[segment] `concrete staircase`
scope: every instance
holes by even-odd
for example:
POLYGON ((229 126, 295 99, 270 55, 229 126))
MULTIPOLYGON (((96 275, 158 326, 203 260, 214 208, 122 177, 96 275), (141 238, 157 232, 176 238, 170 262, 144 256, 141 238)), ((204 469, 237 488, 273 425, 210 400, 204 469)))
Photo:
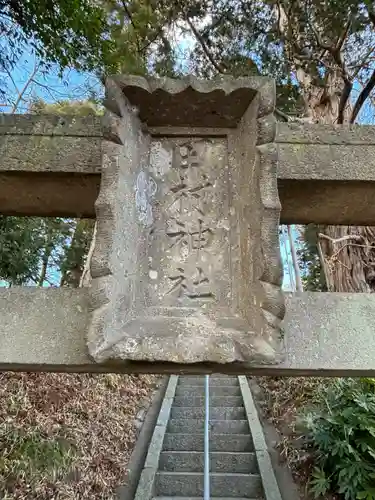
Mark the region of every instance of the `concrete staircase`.
MULTIPOLYGON (((135 500, 199 500, 203 498, 204 472, 204 418, 205 414, 204 377, 180 376, 175 378, 174 385, 170 383, 159 417, 136 495, 135 500)), ((246 499, 257 500, 281 500, 277 486, 276 496, 271 493, 267 497, 259 467, 259 462, 255 448, 248 417, 249 410, 245 408, 243 391, 238 377, 234 376, 212 375, 210 379, 210 492, 212 500, 246 499)), ((269 471, 270 463, 265 470, 269 471)))

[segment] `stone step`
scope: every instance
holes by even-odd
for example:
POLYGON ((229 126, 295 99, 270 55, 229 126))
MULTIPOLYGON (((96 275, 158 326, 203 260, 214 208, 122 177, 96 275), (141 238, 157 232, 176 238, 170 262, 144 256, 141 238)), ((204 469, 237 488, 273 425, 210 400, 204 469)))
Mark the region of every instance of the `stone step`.
MULTIPOLYGON (((250 432, 248 422, 247 420, 210 420, 210 433, 231 434, 245 434, 250 432)), ((167 432, 172 433, 199 433, 204 431, 204 419, 187 419, 183 418, 181 419, 170 419, 167 426, 167 432)))
MULTIPOLYGON (((153 499, 151 500, 202 500, 202 497, 182 497, 178 496, 169 497, 171 496, 165 497, 157 496, 159 497, 153 497, 153 499)), ((233 499, 233 497, 212 497, 211 495, 210 500, 260 500, 259 497, 255 499, 255 498, 251 499, 247 498, 238 498, 233 499)))
MULTIPOLYGON (((210 492, 212 496, 245 497, 256 497, 263 494, 261 480, 259 474, 215 473, 210 473, 210 492)), ((184 473, 174 472, 157 472, 155 479, 155 491, 156 495, 173 496, 203 496, 204 490, 203 491, 204 473, 182 472, 184 473)))
MULTIPOLYGON (((209 399, 210 407, 239 407, 243 406, 243 400, 241 396, 227 396, 219 397, 210 395, 209 399)), ((190 406, 195 407, 204 407, 205 403, 205 398, 197 396, 185 397, 177 396, 174 398, 173 405, 175 407, 186 407, 190 406)))
MULTIPOLYGON (((257 463, 255 453, 223 452, 212 452, 210 455, 210 473, 214 472, 252 474, 258 473, 257 463)), ((188 472, 196 472, 200 473, 204 471, 204 452, 174 451, 162 452, 160 456, 159 467, 159 471, 188 472)))
MULTIPOLYGON (((235 420, 239 419, 242 420, 246 419, 245 410, 243 407, 227 407, 225 408, 215 407, 210 409, 210 419, 225 420, 235 420)), ((204 418, 205 414, 205 407, 180 407, 172 406, 170 416, 171 419, 179 419, 183 418, 192 419, 200 419, 204 418)))
MULTIPOLYGON (((210 452, 250 452, 254 451, 254 447, 251 436, 248 434, 211 434, 210 439, 210 452)), ((204 451, 204 437, 203 433, 199 434, 185 433, 170 433, 168 432, 165 434, 162 451, 204 451)))
MULTIPOLYGON (((210 386, 210 391, 209 389, 210 396, 216 397, 233 396, 241 396, 241 391, 239 386, 210 386)), ((175 395, 178 397, 204 397, 205 393, 205 390, 203 386, 177 386, 175 395)))
MULTIPOLYGON (((205 383, 204 378, 193 378, 186 377, 182 378, 179 378, 178 387, 197 386, 204 387, 205 383)), ((232 386, 239 387, 238 378, 228 378, 230 379, 222 378, 210 380, 210 386, 232 386)))

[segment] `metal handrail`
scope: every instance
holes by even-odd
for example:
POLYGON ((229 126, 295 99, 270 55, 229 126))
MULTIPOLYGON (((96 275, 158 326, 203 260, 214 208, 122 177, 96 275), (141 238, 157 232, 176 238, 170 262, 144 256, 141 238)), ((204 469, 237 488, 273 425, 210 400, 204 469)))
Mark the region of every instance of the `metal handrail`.
POLYGON ((205 375, 205 413, 204 436, 204 500, 210 500, 210 481, 209 444, 209 422, 210 418, 209 395, 209 375, 205 375))

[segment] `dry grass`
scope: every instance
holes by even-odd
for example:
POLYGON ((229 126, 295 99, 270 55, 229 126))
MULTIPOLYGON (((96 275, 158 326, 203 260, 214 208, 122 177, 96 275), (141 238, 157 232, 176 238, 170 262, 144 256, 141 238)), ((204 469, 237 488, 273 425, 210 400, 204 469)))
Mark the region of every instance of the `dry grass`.
POLYGON ((125 479, 127 464, 136 440, 137 432, 134 419, 138 411, 148 403, 157 381, 156 376, 144 375, 137 376, 119 375, 1 373, 0 378, 0 497, 4 500, 16 499, 61 500, 97 499, 107 500, 116 498, 115 490, 125 479))

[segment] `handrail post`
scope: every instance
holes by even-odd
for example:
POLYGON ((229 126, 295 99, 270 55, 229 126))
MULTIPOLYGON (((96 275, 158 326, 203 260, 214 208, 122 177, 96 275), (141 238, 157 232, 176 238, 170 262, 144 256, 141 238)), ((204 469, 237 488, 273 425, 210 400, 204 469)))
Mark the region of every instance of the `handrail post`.
POLYGON ((209 426, 210 414, 209 401, 209 375, 205 375, 205 413, 204 436, 204 500, 210 500, 210 474, 209 451, 209 426))

